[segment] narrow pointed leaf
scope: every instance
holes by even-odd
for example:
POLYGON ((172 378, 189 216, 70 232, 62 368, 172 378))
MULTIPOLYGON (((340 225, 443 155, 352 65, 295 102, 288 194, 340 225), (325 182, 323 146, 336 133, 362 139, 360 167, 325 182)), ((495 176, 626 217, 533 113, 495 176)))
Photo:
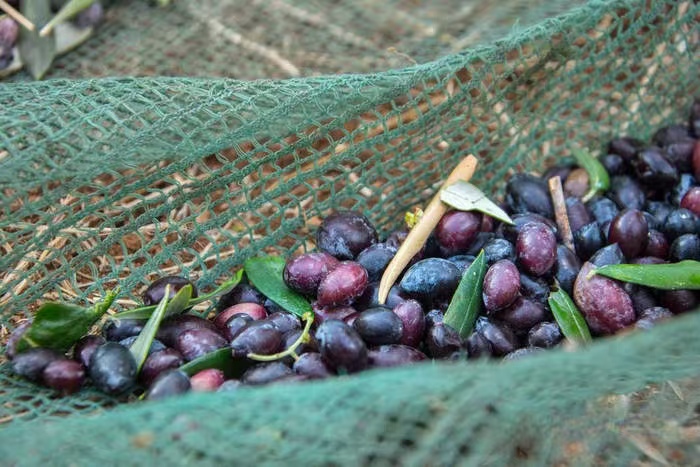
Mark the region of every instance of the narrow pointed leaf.
POLYGON ((50 31, 57 25, 70 19, 74 16, 94 3, 95 0, 71 0, 66 3, 46 25, 40 32, 40 35, 46 35, 46 31, 50 31))
POLYGON ((508 224, 514 224, 506 212, 488 198, 483 192, 473 185, 464 181, 457 181, 457 182, 444 188, 440 193, 440 198, 442 202, 458 210, 465 211, 479 211, 508 224))
POLYGON ((685 260, 677 263, 657 264, 627 264, 609 265, 594 269, 593 273, 602 275, 622 281, 664 290, 679 290, 683 289, 700 290, 700 262, 693 260, 685 260))
POLYGON ((483 249, 467 270, 463 275, 445 314, 443 322, 458 331, 462 338, 466 338, 471 334, 476 320, 481 310, 483 281, 486 271, 487 265, 483 249))
MULTIPOLYGON (((172 301, 166 312, 166 316, 177 314, 195 305, 212 299, 230 290, 240 283, 243 273, 243 269, 237 271, 233 278, 223 283, 210 293, 202 295, 196 298, 191 298, 184 308, 171 308, 172 301)), ((110 318, 115 320, 124 319, 148 319, 153 313, 157 305, 141 307, 115 314, 110 318)))
POLYGON ((583 316, 567 293, 563 289, 559 289, 550 293, 548 300, 549 305, 553 315, 562 332, 567 339, 575 343, 584 344, 590 342, 592 339, 588 326, 583 316))
POLYGON ((164 318, 169 307, 169 303, 175 303, 175 308, 184 307, 188 302, 192 293, 192 287, 189 285, 182 287, 174 297, 169 302, 168 298, 170 294, 170 285, 166 286, 165 295, 134 342, 129 348, 137 364, 139 372, 148 355, 151 346, 161 322, 164 318))
POLYGON ((65 352, 84 335, 88 333, 90 328, 109 308, 116 297, 116 292, 109 291, 103 302, 96 303, 93 307, 83 307, 71 304, 53 302, 45 303, 39 308, 31 325, 18 343, 17 350, 20 352, 32 347, 46 347, 65 352))
POLYGON ((261 293, 284 309, 300 317, 307 313, 313 313, 311 305, 306 298, 291 289, 284 283, 283 276, 283 270, 286 262, 283 258, 276 256, 266 256, 264 257, 258 257, 247 260, 244 267, 246 275, 254 287, 256 287, 261 293))
POLYGON ((41 38, 39 34, 39 29, 51 19, 50 2, 47 0, 23 0, 20 5, 22 14, 30 21, 38 27, 35 31, 30 31, 25 28, 21 28, 18 46, 22 62, 30 73, 36 79, 41 79, 50 67, 56 53, 55 37, 53 33, 41 38))
POLYGON ((207 369, 218 369, 224 372, 226 378, 233 378, 240 377, 254 362, 244 358, 239 359, 233 358, 232 349, 227 347, 219 349, 204 355, 181 366, 179 369, 187 374, 188 376, 192 376, 200 371, 207 369))
POLYGON ((578 164, 585 169, 588 175, 589 183, 589 189, 582 199, 585 202, 589 200, 598 193, 603 192, 609 188, 610 184, 609 176, 604 166, 598 160, 598 159, 588 152, 580 149, 573 149, 572 152, 578 164))

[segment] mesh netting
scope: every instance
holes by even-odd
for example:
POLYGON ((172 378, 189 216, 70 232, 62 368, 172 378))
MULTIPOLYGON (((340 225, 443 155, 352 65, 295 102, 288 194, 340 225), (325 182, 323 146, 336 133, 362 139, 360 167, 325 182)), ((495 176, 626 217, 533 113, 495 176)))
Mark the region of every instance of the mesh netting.
MULTIPOLYGON (((119 284, 123 292, 116 308, 135 305, 139 292, 157 276, 174 272, 192 276, 203 291, 229 277, 245 258, 264 252, 286 253, 313 247, 310 239, 322 216, 339 207, 364 211, 384 233, 401 224, 404 211, 426 202, 449 170, 469 153, 481 161, 474 181, 485 191, 497 192, 514 171, 538 171, 582 145, 599 152, 611 137, 624 133, 647 139, 660 125, 684 121, 692 97, 699 94, 700 4, 688 1, 511 2, 494 11, 477 2, 248 2, 228 1, 176 2, 170 9, 154 10, 140 0, 114 3, 99 34, 74 52, 59 59, 46 82, 28 83, 22 73, 0 88, 0 250, 0 324, 5 335, 47 298, 86 303, 119 284), (154 78, 74 79, 122 75, 158 75, 154 78), (240 81, 226 78, 295 78, 281 80, 240 81)), ((686 464, 697 457, 698 423, 693 397, 666 383, 646 389, 645 396, 599 397, 641 390, 645 385, 697 374, 699 314, 692 314, 644 334, 599 342, 583 352, 558 352, 506 364, 430 364, 315 383, 240 390, 233 395, 195 395, 164 402, 113 407, 116 401, 88 390, 65 399, 11 376, 6 365, 0 369, 2 457, 8 463, 137 463, 239 462, 421 465, 614 462, 621 465, 642 458, 686 464), (630 419, 644 418, 647 432, 636 432, 630 419)))

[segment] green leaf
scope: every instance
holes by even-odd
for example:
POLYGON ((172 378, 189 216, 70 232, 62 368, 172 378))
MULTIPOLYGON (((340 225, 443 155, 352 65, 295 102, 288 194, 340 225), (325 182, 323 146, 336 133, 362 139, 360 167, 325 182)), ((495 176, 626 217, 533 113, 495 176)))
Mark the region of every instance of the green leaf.
POLYGON ((285 264, 285 260, 277 256, 267 256, 263 257, 252 258, 246 261, 244 267, 246 274, 252 285, 258 289, 261 293, 284 309, 300 317, 307 313, 312 313, 312 307, 306 298, 289 288, 283 281, 283 271, 285 264))
POLYGON ((51 16, 50 3, 48 0, 23 0, 20 5, 22 14, 38 28, 34 31, 30 31, 25 28, 20 28, 20 36, 18 46, 21 58, 26 67, 35 79, 41 79, 50 67, 56 53, 55 37, 52 33, 43 38, 39 34, 39 29, 50 20, 51 16))
MULTIPOLYGON (((148 355, 151 346, 161 322, 166 315, 169 305, 170 285, 167 285, 164 296, 133 344, 130 346, 130 350, 137 364, 139 372, 148 355)), ((170 302, 175 304, 175 309, 179 308, 183 309, 190 300, 192 292, 192 285, 186 285, 180 289, 170 302)))
POLYGON ((52 302, 45 303, 39 308, 31 325, 18 344, 18 351, 22 351, 32 347, 46 347, 65 352, 84 335, 88 333, 90 328, 109 308, 116 297, 117 293, 111 291, 106 294, 105 300, 96 304, 92 307, 87 308, 71 304, 52 302))
POLYGON ((476 320, 481 310, 483 281, 487 267, 484 251, 482 250, 467 270, 463 275, 454 295, 444 316, 443 322, 458 331, 462 338, 466 338, 471 334, 476 320))
POLYGON ((595 269, 591 272, 622 281, 665 290, 678 290, 683 289, 700 290, 700 262, 692 260, 685 260, 677 263, 655 264, 628 264, 608 265, 595 269))
MULTIPOLYGON (((196 298, 191 298, 185 307, 176 311, 171 304, 166 312, 166 316, 177 314, 195 305, 209 300, 228 291, 238 285, 242 279, 243 269, 237 271, 233 278, 223 283, 213 291, 207 294, 202 295, 196 298)), ((125 319, 148 319, 156 308, 156 305, 141 307, 115 314, 110 318, 114 320, 125 319)))
POLYGON ((585 344, 592 340, 590 332, 586 322, 583 316, 567 293, 563 289, 559 289, 550 293, 548 300, 549 305, 556 321, 565 337, 569 340, 578 343, 585 344))
POLYGON ((488 198, 483 192, 473 185, 464 181, 458 181, 440 191, 440 198, 442 202, 458 210, 465 211, 471 211, 476 210, 488 215, 508 224, 513 224, 511 218, 497 205, 488 198))
POLYGON ((599 192, 603 192, 609 188, 610 184, 609 176, 604 166, 592 155, 588 152, 580 149, 574 148, 572 152, 578 164, 587 171, 589 182, 589 189, 582 199, 585 202, 589 200, 599 192))
POLYGON ((234 378, 239 377, 244 373, 246 369, 253 365, 255 362, 243 358, 239 359, 233 358, 232 350, 227 347, 212 352, 202 356, 183 365, 179 369, 184 372, 190 377, 202 370, 209 369, 218 369, 224 372, 226 378, 234 378))
POLYGON ((47 35, 58 24, 66 21, 70 19, 74 16, 94 3, 95 0, 71 0, 66 3, 63 6, 51 20, 41 29, 40 33, 41 37, 47 35))

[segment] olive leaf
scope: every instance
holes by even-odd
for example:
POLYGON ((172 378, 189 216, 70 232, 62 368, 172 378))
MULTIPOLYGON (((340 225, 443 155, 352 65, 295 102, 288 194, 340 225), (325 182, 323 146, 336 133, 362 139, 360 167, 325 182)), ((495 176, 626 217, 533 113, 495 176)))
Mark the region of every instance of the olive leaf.
MULTIPOLYGON (((195 298, 191 298, 184 309, 177 310, 169 305, 166 316, 177 314, 195 305, 209 300, 228 291, 238 285, 242 279, 243 269, 237 271, 234 277, 223 283, 213 291, 195 298)), ((128 310, 109 317, 114 320, 127 319, 148 319, 153 313, 158 305, 151 305, 128 310)))
POLYGON ((464 181, 458 181, 441 190, 440 195, 441 201, 450 206, 458 210, 465 211, 479 211, 508 224, 513 224, 511 218, 497 205, 488 198, 483 192, 473 185, 464 181))
POLYGON ((80 12, 93 4, 96 0, 71 0, 66 3, 63 6, 49 22, 40 30, 39 35, 43 37, 51 33, 57 24, 67 21, 80 12))
POLYGON ((286 262, 283 258, 276 256, 267 256, 248 259, 244 265, 245 273, 252 285, 258 289, 261 293, 284 309, 302 318, 305 313, 313 313, 312 308, 308 300, 298 293, 289 288, 285 283, 283 279, 283 270, 286 262))
POLYGON ((590 342, 592 339, 588 326, 583 316, 567 293, 558 286, 558 290, 551 292, 548 299, 548 303, 556 321, 565 337, 572 342, 583 344, 590 342))
POLYGON ((117 296, 117 291, 109 291, 104 300, 88 308, 82 307, 77 305, 53 302, 45 303, 39 308, 31 325, 18 343, 17 351, 21 352, 32 347, 43 347, 50 348, 65 352, 84 335, 88 333, 89 329, 101 316, 105 314, 117 296))
POLYGON ((164 297, 159 303, 155 311, 151 316, 133 344, 130 346, 130 350, 137 364, 138 372, 140 370, 147 357, 152 344, 160 324, 165 317, 169 308, 175 310, 184 310, 190 300, 193 289, 191 285, 187 285, 181 288, 173 298, 169 301, 170 289, 170 285, 166 285, 164 297))
POLYGON ((604 166, 598 160, 598 159, 588 152, 580 149, 574 148, 572 152, 578 164, 585 169, 588 175, 589 183, 589 191, 583 196, 582 201, 586 202, 598 193, 603 192, 609 188, 610 184, 609 176, 604 166))
POLYGON ((608 265, 592 270, 592 274, 598 274, 622 281, 664 290, 680 290, 685 289, 700 290, 700 262, 693 260, 686 260, 675 263, 655 264, 626 264, 608 265))
POLYGON ((483 281, 486 271, 487 265, 483 249, 463 275, 445 314, 443 322, 458 331, 462 338, 466 338, 471 334, 476 320, 481 310, 483 281))
MULTIPOLYGON (((38 30, 30 31, 25 28, 21 28, 18 46, 21 59, 28 70, 35 79, 41 79, 50 67, 56 53, 55 34, 49 34, 44 37, 40 36, 38 30)), ((40 27, 50 20, 51 16, 50 4, 49 0, 23 0, 20 5, 22 14, 31 22, 40 27)))
POLYGON ((218 369, 224 372, 225 376, 228 378, 240 377, 248 367, 252 366, 254 362, 244 358, 234 358, 230 347, 225 347, 201 356, 179 367, 179 369, 191 377, 200 371, 208 369, 218 369))

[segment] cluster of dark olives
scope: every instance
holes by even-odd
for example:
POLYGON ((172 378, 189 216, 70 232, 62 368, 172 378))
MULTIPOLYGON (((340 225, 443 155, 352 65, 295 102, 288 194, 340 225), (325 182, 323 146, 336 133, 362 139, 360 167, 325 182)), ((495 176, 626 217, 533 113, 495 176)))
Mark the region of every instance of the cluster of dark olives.
MULTIPOLYGON (((611 178, 610 189, 584 201, 588 188, 588 173, 573 165, 557 165, 541 176, 521 173, 509 178, 503 207, 514 223, 507 224, 477 212, 448 211, 388 294, 385 304, 379 302, 379 284, 383 273, 407 237, 407 230, 393 231, 381 240, 372 223, 359 212, 343 211, 327 216, 316 233, 317 250, 288 258, 281 277, 286 285, 309 300, 314 314, 310 327, 275 303, 245 280, 220 298, 210 321, 189 313, 167 318, 161 325, 140 373, 128 349, 146 323, 141 320, 110 321, 100 335, 87 335, 74 346, 71 358, 48 349, 37 348, 15 355, 12 339, 7 347, 15 373, 67 393, 77 391, 87 379, 105 393, 122 394, 140 385, 151 400, 189 391, 224 391, 247 385, 308 380, 435 359, 518 358, 560 345, 564 338, 548 304, 548 296, 556 287, 572 296, 594 337, 609 335, 628 328, 649 329, 660 320, 695 309, 699 303, 698 292, 691 290, 663 291, 588 274, 594 267, 624 263, 649 264, 700 259, 700 100, 691 107, 690 124, 662 127, 648 144, 626 136, 612 140, 600 160, 611 178), (442 320, 463 276, 481 251, 487 264, 480 298, 482 311, 469 335, 463 336, 442 320), (204 369, 190 377, 179 369, 182 365, 219 349, 227 349, 241 365, 241 372, 232 379, 216 368, 204 369), (573 236, 573 250, 565 245, 555 219, 555 208, 546 183, 554 175, 563 180, 566 212, 573 236)), ((151 284, 142 297, 145 306, 159 303, 168 284, 173 295, 191 281, 170 275, 151 284)))

